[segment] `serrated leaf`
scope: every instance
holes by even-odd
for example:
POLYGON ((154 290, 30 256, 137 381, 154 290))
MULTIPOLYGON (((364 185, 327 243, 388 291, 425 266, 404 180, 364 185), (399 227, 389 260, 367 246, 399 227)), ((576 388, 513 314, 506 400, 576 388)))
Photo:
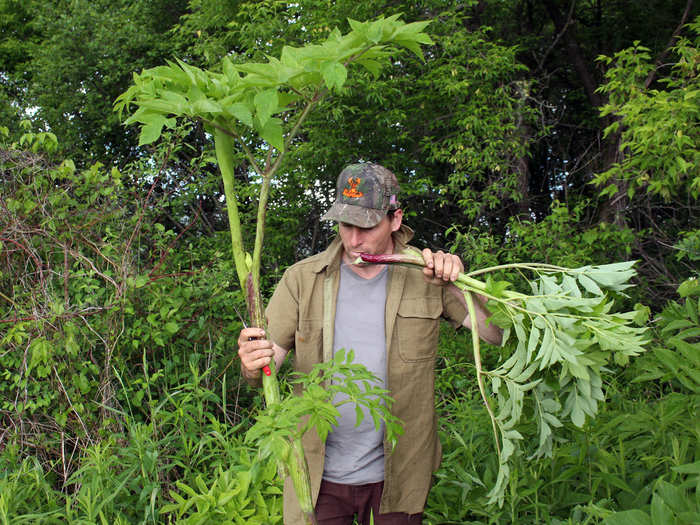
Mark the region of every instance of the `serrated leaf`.
POLYGON ((260 136, 273 147, 280 151, 284 151, 284 142, 282 125, 280 120, 272 117, 260 131, 260 136))
POLYGON ((362 406, 356 404, 355 407, 356 418, 356 422, 355 426, 357 427, 361 424, 364 419, 364 411, 362 410, 362 406))
POLYGON ((546 420, 549 425, 556 427, 562 427, 563 423, 554 415, 548 412, 544 412, 542 416, 544 420, 546 420))
POLYGON ((139 137, 139 146, 150 144, 158 140, 162 132, 163 127, 168 126, 174 126, 174 119, 167 119, 164 117, 158 115, 154 115, 150 121, 142 127, 139 137))
POLYGON ((581 398, 574 393, 573 396, 573 401, 572 405, 570 418, 572 422, 575 425, 580 428, 584 426, 585 420, 585 413, 582 406, 581 402, 581 398))
POLYGON ((550 360, 554 345, 555 340, 554 339, 552 330, 550 328, 546 328, 543 335, 541 344, 537 356, 535 357, 535 361, 539 361, 540 363, 539 369, 541 370, 545 368, 550 360))
POLYGON ((140 105, 143 109, 154 112, 160 113, 164 115, 172 115, 170 114, 180 115, 184 113, 187 106, 186 99, 180 97, 184 100, 172 101, 161 99, 156 99, 143 101, 140 105))
POLYGON ((378 44, 382 39, 383 31, 382 24, 383 20, 379 20, 369 24, 369 25, 365 33, 366 37, 370 42, 374 44, 378 44))
POLYGON ((213 100, 205 97, 198 100, 192 104, 192 109, 195 114, 202 114, 206 113, 213 114, 220 114, 222 110, 221 106, 213 100))
POLYGON ((225 56, 221 61, 222 65, 222 69, 225 76, 229 83, 235 84, 241 79, 235 67, 231 61, 229 57, 225 56))
POLYGON ((527 349, 527 361, 531 361, 531 357, 538 345, 540 338, 540 330, 535 326, 531 327, 530 335, 528 340, 527 349))
POLYGON ((347 79, 347 69, 342 64, 332 61, 321 63, 321 73, 327 87, 332 90, 338 91, 345 83, 347 79))
POLYGON ((571 275, 565 274, 562 279, 562 285, 561 283, 562 290, 568 294, 572 297, 577 298, 581 298, 582 296, 579 288, 575 279, 571 275))
POLYGON ((253 115, 251 109, 245 104, 240 102, 238 103, 234 103, 223 107, 223 110, 229 113, 244 124, 249 127, 253 128, 253 115))
POLYGON ((414 40, 410 40, 398 39, 393 42, 397 45, 403 46, 408 49, 412 52, 422 61, 424 61, 424 57, 423 52, 421 46, 414 40))
POLYGON ((489 275, 486 280, 485 294, 486 293, 493 296, 498 298, 503 297, 503 292, 510 287, 511 287, 511 283, 507 281, 496 281, 489 275))
POLYGON ((381 63, 375 60, 371 59, 360 59, 357 63, 362 66, 370 72, 375 79, 379 77, 382 67, 381 63))
MULTIPOLYGON (((267 89, 256 94, 253 100, 257 118, 261 128, 260 132, 262 136, 264 129, 265 131, 273 113, 277 111, 279 102, 277 90, 275 89, 267 89)), ((266 140, 268 138, 262 137, 266 140)))
POLYGON ((513 442, 508 439, 504 439, 503 441, 500 460, 502 463, 508 460, 515 450, 515 446, 513 442))

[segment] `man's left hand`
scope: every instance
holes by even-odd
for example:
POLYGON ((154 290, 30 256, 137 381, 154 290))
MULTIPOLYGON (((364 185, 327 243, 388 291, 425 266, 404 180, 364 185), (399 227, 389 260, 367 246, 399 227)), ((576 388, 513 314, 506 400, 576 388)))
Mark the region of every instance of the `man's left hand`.
POLYGON ((426 265, 423 270, 424 277, 429 283, 443 286, 456 281, 460 273, 464 271, 464 267, 460 258, 454 254, 446 253, 442 251, 433 252, 427 248, 422 251, 422 255, 426 265))

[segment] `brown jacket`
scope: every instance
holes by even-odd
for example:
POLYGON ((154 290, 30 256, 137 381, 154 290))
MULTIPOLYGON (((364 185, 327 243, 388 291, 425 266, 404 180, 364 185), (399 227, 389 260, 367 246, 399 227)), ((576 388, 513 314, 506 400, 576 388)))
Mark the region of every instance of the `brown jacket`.
MULTIPOLYGON (((434 367, 438 342, 439 320, 444 316, 458 327, 466 316, 466 310, 446 288, 425 283, 421 271, 392 265, 388 282, 386 309, 387 387, 394 400, 392 411, 404 423, 404 434, 400 436, 393 452, 385 445, 385 481, 380 513, 399 512, 413 514, 422 512, 430 487, 432 474, 439 465, 441 455, 434 404, 434 367)), ((338 290, 342 243, 337 238, 324 252, 301 261, 287 269, 276 289, 266 311, 268 337, 283 348, 294 349, 295 369, 306 374, 314 365, 332 357, 334 305, 338 290)), ((304 436, 303 443, 310 473, 313 501, 317 499, 323 472, 324 446, 316 432, 310 431, 304 436)), ((285 481, 284 522, 288 525, 303 523, 299 507, 294 496, 291 480, 285 481)), ((402 251, 414 233, 403 225, 394 235, 395 251, 402 251)))

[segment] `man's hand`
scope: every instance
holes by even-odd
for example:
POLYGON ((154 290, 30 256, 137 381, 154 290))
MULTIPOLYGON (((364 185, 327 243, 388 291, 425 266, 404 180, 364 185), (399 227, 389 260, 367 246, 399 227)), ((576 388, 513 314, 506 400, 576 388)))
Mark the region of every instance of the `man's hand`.
POLYGON ((464 271, 464 267, 462 261, 458 256, 440 251, 434 252, 427 248, 421 252, 426 265, 423 271, 424 276, 427 282, 434 284, 443 286, 456 281, 460 273, 464 271))
MULTIPOLYGON (((460 273, 464 271, 463 263, 458 256, 440 251, 434 253, 426 248, 421 252, 426 265, 423 271, 425 280, 431 284, 448 285, 456 281, 460 273)), ((486 307, 487 298, 477 294, 472 294, 477 300, 475 301, 476 319, 479 326, 479 335, 484 341, 496 345, 500 345, 502 340, 502 330, 493 323, 486 323, 486 319, 490 317, 491 313, 486 307)), ((467 308, 464 293, 454 284, 448 290, 467 308)), ((468 313, 463 322, 463 326, 471 329, 471 318, 468 313)))
POLYGON ((265 366, 269 365, 275 353, 273 347, 273 343, 265 338, 265 332, 259 328, 252 327, 242 329, 239 335, 238 342, 238 354, 241 360, 241 370, 244 376, 249 379, 256 379, 262 376, 260 370, 265 366))

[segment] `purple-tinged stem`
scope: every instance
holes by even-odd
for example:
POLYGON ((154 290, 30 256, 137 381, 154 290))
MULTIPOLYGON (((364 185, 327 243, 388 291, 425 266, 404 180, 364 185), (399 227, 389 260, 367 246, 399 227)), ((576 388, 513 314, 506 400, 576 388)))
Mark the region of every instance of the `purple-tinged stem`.
MULTIPOLYGON (((389 254, 372 254, 362 253, 354 263, 359 264, 366 263, 371 264, 397 264, 410 267, 423 268, 427 265, 421 256, 412 251, 408 251, 403 253, 389 254)), ((486 287, 486 284, 478 280, 468 276, 464 273, 460 273, 455 285, 465 292, 472 291, 479 293, 483 293, 486 287)))
MULTIPOLYGON (((265 329, 265 320, 262 307, 262 301, 258 288, 257 290, 253 283, 252 273, 249 273, 246 279, 246 300, 249 317, 251 322, 251 326, 265 329)), ((263 376, 262 380, 264 397, 268 405, 280 402, 280 395, 278 382, 275 376, 275 364, 274 357, 268 366, 263 367, 263 376)))

